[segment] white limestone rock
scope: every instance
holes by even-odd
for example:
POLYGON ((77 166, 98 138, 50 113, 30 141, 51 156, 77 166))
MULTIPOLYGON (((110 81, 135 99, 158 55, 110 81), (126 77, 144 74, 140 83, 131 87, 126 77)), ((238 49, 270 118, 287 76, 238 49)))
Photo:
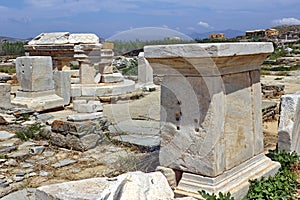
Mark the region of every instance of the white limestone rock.
POLYGON ((144 56, 144 52, 140 52, 138 56, 138 83, 141 84, 153 84, 153 70, 149 63, 145 58, 144 56))
POLYGON ((138 172, 130 172, 114 178, 95 178, 50 185, 37 188, 36 195, 36 200, 43 200, 62 199, 66 200, 77 199, 83 199, 90 200, 95 199, 116 200, 114 199, 123 200, 170 200, 174 199, 174 194, 172 190, 168 185, 166 178, 159 172, 148 173, 138 172))
POLYGON ((296 151, 299 155, 300 151, 300 139, 299 135, 300 127, 300 93, 296 93, 294 94, 290 94, 284 95, 281 97, 281 101, 280 116, 278 130, 278 149, 281 150, 285 150, 289 152, 291 152, 296 151))
POLYGON ((70 104, 71 94, 71 73, 68 71, 56 71, 55 73, 54 71, 54 76, 55 90, 56 94, 64 99, 64 105, 68 105, 70 104))
POLYGON ((11 85, 3 83, 0 83, 0 107, 8 109, 9 108, 11 108, 11 94, 10 96, 11 89, 11 85))
POLYGON ((51 90, 54 89, 53 73, 52 66, 52 60, 50 56, 24 56, 22 57, 18 57, 16 60, 16 70, 17 78, 21 86, 22 90, 22 91, 26 91, 30 92, 37 91, 51 90))
POLYGON ((29 41, 28 45, 38 45, 55 44, 65 44, 69 43, 69 37, 70 33, 68 32, 55 32, 51 33, 42 33, 30 41, 29 41))
POLYGON ((88 33, 81 33, 77 34, 70 34, 69 39, 69 43, 76 44, 80 43, 81 44, 90 44, 99 43, 99 37, 97 35, 88 33))
POLYGON ((124 81, 124 78, 122 74, 120 73, 114 73, 110 74, 102 74, 102 77, 101 82, 106 83, 115 83, 124 81))

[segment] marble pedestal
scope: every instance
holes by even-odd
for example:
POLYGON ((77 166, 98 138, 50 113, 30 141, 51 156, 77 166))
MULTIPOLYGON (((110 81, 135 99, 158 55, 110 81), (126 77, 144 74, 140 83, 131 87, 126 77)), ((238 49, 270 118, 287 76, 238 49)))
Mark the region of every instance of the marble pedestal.
POLYGON ((42 111, 56 108, 63 107, 64 105, 64 99, 55 94, 55 90, 53 89, 54 90, 43 91, 29 92, 17 91, 16 94, 16 98, 13 99, 11 103, 16 106, 24 107, 32 109, 36 111, 42 111))
POLYGON ((187 194, 197 197, 198 191, 203 189, 211 193, 230 191, 237 200, 247 194, 248 180, 261 177, 275 174, 280 165, 263 155, 263 145, 260 76, 260 66, 266 57, 273 51, 272 43, 220 43, 218 44, 197 44, 148 46, 144 47, 145 56, 157 74, 164 76, 161 87, 161 148, 159 158, 161 166, 183 171, 183 176, 179 183, 176 192, 182 194, 187 194), (260 163, 259 167, 252 167, 256 163, 260 163))

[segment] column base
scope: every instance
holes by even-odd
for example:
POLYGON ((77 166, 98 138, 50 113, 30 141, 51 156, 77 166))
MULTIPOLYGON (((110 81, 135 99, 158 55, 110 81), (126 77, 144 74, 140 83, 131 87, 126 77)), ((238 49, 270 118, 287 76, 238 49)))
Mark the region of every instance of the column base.
POLYGON ((275 175, 280 167, 280 164, 271 160, 263 154, 260 154, 256 156, 234 168, 223 173, 223 174, 216 177, 207 177, 199 175, 184 172, 180 181, 174 193, 183 195, 190 196, 201 199, 201 195, 197 191, 205 190, 209 193, 213 193, 217 194, 220 192, 225 193, 230 192, 232 196, 236 199, 241 199, 246 196, 249 188, 249 184, 248 180, 258 179, 258 178, 271 176, 275 175))
POLYGON ((18 91, 16 94, 16 98, 13 99, 11 103, 16 106, 19 106, 28 108, 32 109, 36 111, 42 111, 56 108, 63 107, 64 105, 64 99, 55 94, 55 90, 48 90, 46 91, 28 92, 18 91))

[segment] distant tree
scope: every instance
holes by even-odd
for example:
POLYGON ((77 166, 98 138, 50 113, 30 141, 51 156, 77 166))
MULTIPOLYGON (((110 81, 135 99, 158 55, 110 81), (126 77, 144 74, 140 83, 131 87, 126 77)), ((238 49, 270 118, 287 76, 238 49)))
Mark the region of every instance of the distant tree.
POLYGON ((10 55, 21 56, 25 54, 25 50, 24 48, 25 42, 2 42, 4 43, 0 44, 0 56, 6 56, 10 55))

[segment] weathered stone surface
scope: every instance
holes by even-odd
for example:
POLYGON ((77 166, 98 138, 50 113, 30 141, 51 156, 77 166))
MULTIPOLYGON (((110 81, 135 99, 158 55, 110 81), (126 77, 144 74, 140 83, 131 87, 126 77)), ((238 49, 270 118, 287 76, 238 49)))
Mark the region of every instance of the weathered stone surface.
POLYGON ((158 171, 162 173, 166 178, 168 182, 170 187, 173 189, 175 189, 176 185, 177 187, 176 175, 173 169, 164 167, 162 166, 158 166, 156 169, 156 171, 158 171))
POLYGON ((78 33, 76 34, 70 34, 69 39, 69 43, 70 43, 79 44, 77 43, 84 44, 88 44, 99 43, 99 39, 97 35, 88 33, 78 33))
POLYGON ((35 193, 36 189, 34 188, 27 188, 25 189, 11 193, 10 194, 5 196, 0 199, 2 200, 35 200, 35 193))
POLYGON ((300 117, 299 119, 300 111, 300 93, 296 93, 294 94, 287 94, 282 96, 281 99, 280 114, 278 130, 278 149, 281 150, 285 150, 289 152, 291 152, 296 151, 299 155, 300 153, 300 138, 299 134, 300 124, 300 117))
POLYGON ((0 142, 2 140, 6 140, 11 138, 15 136, 15 134, 12 134, 6 131, 0 131, 0 142))
POLYGON ((168 200, 174 199, 174 195, 165 178, 160 172, 155 172, 147 174, 140 172, 130 172, 119 176, 115 178, 95 178, 52 185, 44 186, 38 188, 36 194, 36 199, 39 200, 62 199, 85 199, 89 200, 96 199, 104 199, 111 200, 115 199, 126 200, 157 200, 161 199, 168 200))
POLYGON ((126 120, 128 121, 123 121, 118 123, 114 125, 110 125, 109 128, 110 134, 113 140, 115 140, 124 143, 128 143, 136 146, 142 150, 153 151, 158 150, 160 145, 159 126, 159 122, 152 121, 138 120, 126 120))
POLYGON ((132 92, 135 90, 135 82, 130 80, 125 79, 123 82, 119 82, 112 85, 113 84, 107 84, 103 83, 99 84, 75 84, 71 85, 71 93, 72 97, 93 97, 98 96, 96 97, 115 96, 125 94, 132 92))
POLYGON ((207 182, 207 177, 200 175, 193 174, 184 172, 178 186, 175 191, 175 194, 179 194, 201 198, 198 192, 200 190, 204 190, 216 194, 220 192, 224 194, 230 192, 232 196, 236 199, 241 199, 246 196, 249 188, 249 184, 248 180, 257 179, 263 177, 274 176, 279 168, 280 168, 280 164, 276 162, 273 162, 263 154, 261 154, 256 156, 236 167, 230 170, 225 172, 221 175, 216 177, 210 178, 208 185, 207 182))
POLYGON ((15 123, 16 119, 17 118, 13 115, 10 115, 2 113, 0 113, 0 124, 6 124, 15 123))
POLYGON ((55 92, 56 94, 64 99, 64 105, 68 105, 70 104, 71 94, 71 73, 67 71, 55 71, 53 77, 54 75, 55 92))
POLYGON ((16 58, 16 69, 17 77, 22 89, 22 91, 26 91, 30 92, 37 91, 51 90, 54 89, 53 73, 52 68, 52 60, 50 56, 25 56, 21 57, 16 58))
POLYGON ((64 99, 55 94, 55 90, 54 89, 52 90, 41 91, 35 92, 27 92, 17 91, 16 96, 17 97, 12 100, 12 105, 19 106, 29 108, 38 111, 42 111, 55 108, 63 107, 64 105, 64 99))
MULTIPOLYGON (((188 174, 204 177, 199 181, 195 179, 196 191, 191 180, 181 179, 178 187, 182 194, 192 192, 195 197, 199 195, 197 191, 203 189, 217 193, 222 189, 218 184, 225 183, 227 178, 237 176, 242 184, 247 183, 250 178, 249 174, 268 175, 273 174, 278 170, 279 165, 269 160, 263 154, 263 146, 260 77, 260 66, 268 54, 273 51, 272 43, 219 43, 217 44, 197 44, 149 46, 144 48, 145 56, 157 74, 164 75, 161 88, 161 147, 159 155, 160 163, 163 166, 183 171, 188 174), (253 168, 249 160, 254 159, 259 155, 259 159, 265 162, 261 169, 253 168), (249 170, 244 174, 242 166, 249 170), (185 183, 187 187, 180 187, 185 183), (231 175, 224 178, 227 173, 231 175)), ((245 194, 244 184, 238 188, 231 182, 228 186, 228 191, 236 192, 238 198, 240 194, 245 194)))
POLYGON ((36 45, 53 44, 66 44, 68 43, 68 39, 70 34, 69 32, 55 32, 53 33, 42 33, 36 37, 32 40, 27 43, 30 45, 36 45))
POLYGON ((144 56, 144 52, 140 52, 138 56, 138 84, 153 84, 153 70, 149 63, 145 58, 144 56))
POLYGON ((262 113, 263 121, 272 119, 276 119, 276 115, 279 114, 279 110, 277 104, 277 102, 273 101, 263 100, 262 103, 262 113))
POLYGON ((52 167, 57 168, 63 167, 66 166, 73 164, 77 162, 76 160, 64 159, 62 160, 61 160, 58 162, 51 165, 52 167))
POLYGON ((8 109, 6 108, 11 108, 11 95, 10 97, 11 86, 8 84, 0 83, 0 107, 4 108, 8 109))
POLYGON ((124 81, 124 78, 122 74, 120 73, 114 73, 110 74, 102 74, 102 77, 101 82, 106 83, 115 83, 124 81))
POLYGON ((81 63, 80 66, 79 75, 80 73, 80 83, 83 84, 94 84, 95 82, 94 83, 95 79, 94 81, 95 74, 96 72, 94 67, 93 66, 93 65, 86 63, 81 63))
POLYGON ((97 112, 93 113, 81 113, 70 115, 67 117, 68 121, 81 122, 79 121, 93 120, 98 119, 103 117, 103 113, 101 112, 97 112))

